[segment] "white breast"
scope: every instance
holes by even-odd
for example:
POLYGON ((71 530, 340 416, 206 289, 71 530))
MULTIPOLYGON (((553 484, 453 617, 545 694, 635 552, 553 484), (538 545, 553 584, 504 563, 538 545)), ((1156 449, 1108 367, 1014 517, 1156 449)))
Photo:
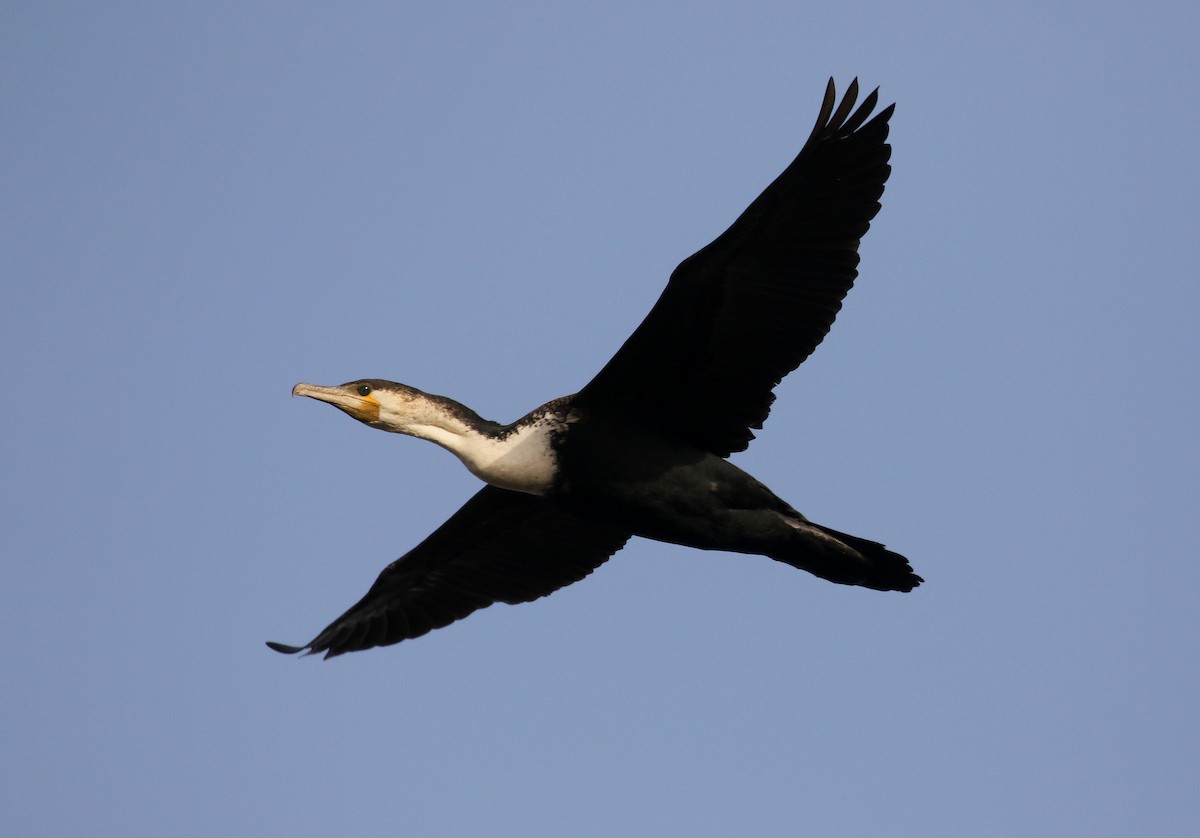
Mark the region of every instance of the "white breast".
POLYGON ((538 495, 546 494, 553 483, 557 468, 556 456, 551 444, 552 424, 544 420, 521 427, 499 439, 473 435, 456 453, 472 473, 493 486, 538 495))

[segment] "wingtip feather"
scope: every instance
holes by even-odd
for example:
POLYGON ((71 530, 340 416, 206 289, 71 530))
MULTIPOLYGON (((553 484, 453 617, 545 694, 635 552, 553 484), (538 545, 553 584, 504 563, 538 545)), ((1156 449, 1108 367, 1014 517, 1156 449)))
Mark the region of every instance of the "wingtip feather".
POLYGON ((306 647, 289 645, 266 640, 266 645, 271 649, 282 654, 292 655, 301 652, 306 647))

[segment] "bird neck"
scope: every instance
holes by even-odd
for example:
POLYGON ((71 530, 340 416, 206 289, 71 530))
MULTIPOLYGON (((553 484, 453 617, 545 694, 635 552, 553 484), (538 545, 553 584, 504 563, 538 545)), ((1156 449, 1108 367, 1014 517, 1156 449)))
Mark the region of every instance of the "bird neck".
POLYGON ((553 484, 556 471, 556 459, 551 442, 552 425, 545 419, 532 416, 507 426, 484 419, 465 406, 444 397, 430 398, 416 410, 411 410, 401 423, 380 425, 386 429, 431 441, 454 454, 476 476, 493 486, 538 495, 546 493, 553 484))

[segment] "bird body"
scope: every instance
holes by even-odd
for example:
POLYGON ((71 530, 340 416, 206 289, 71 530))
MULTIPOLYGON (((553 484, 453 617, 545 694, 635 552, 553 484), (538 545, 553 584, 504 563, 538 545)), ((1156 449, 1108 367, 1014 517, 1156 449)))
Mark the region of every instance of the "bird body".
POLYGON ((859 241, 876 211, 889 172, 888 107, 867 122, 877 98, 874 92, 855 110, 856 81, 835 111, 832 80, 813 133, 795 160, 719 239, 680 264, 652 311, 601 372, 578 393, 548 402, 510 425, 491 422, 456 401, 382 379, 365 379, 330 388, 298 383, 292 393, 326 401, 369 426, 434 442, 450 451, 488 485, 421 544, 386 568, 364 598, 304 647, 268 644, 280 652, 324 652, 329 656, 413 638, 496 602, 528 602, 584 577, 634 535, 695 548, 764 555, 837 583, 907 592, 922 582, 903 557, 880 544, 815 524, 725 457, 747 445, 770 411, 773 387, 822 341, 857 273, 859 241))

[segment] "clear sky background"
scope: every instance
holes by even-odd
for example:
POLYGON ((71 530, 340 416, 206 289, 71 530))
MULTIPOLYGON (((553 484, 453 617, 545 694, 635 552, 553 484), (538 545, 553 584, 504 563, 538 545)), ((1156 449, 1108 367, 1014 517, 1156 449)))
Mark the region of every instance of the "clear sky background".
POLYGON ((1200 82, 1193 3, 1053 3, 401 4, 8 4, 0 9, 3 295, 0 304, 3 582, 0 586, 0 820, 7 835, 1056 836, 1192 835, 1200 818, 1197 642, 1200 305, 1196 258, 1200 82), (782 388, 769 425, 738 462, 815 520, 904 552, 928 583, 910 596, 834 586, 772 561, 635 541, 588 580, 532 605, 494 607, 418 640, 325 662, 277 656, 262 641, 303 642, 356 600, 386 563, 420 541, 476 490, 476 479, 436 446, 369 430, 327 406, 288 398, 291 385, 383 376, 456 398, 503 422, 586 383, 644 315, 678 262, 720 233, 796 153, 810 129, 828 77, 859 78, 895 103, 893 175, 862 254, 861 276, 827 342, 782 388))

